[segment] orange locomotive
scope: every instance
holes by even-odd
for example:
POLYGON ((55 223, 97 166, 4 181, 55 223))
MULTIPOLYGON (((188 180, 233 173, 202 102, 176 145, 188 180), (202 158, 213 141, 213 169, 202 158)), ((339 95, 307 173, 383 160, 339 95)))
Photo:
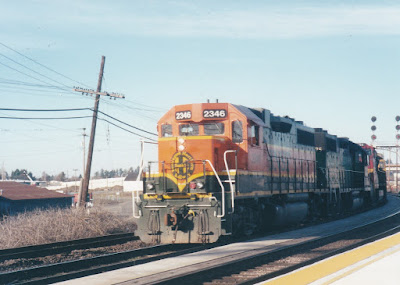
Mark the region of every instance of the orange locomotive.
MULTIPOLYGON (((240 233, 249 233, 273 226, 299 222, 309 217, 335 214, 345 211, 350 211, 370 203, 371 191, 373 187, 367 177, 367 154, 361 147, 345 138, 338 138, 321 129, 313 129, 291 118, 275 116, 267 109, 254 109, 227 103, 206 103, 174 106, 158 121, 159 145, 158 161, 149 163, 148 171, 144 175, 144 192, 135 204, 138 227, 137 233, 144 242, 179 243, 202 243, 215 242, 222 236, 240 233)), ((375 197, 382 202, 385 197, 375 197)), ((386 191, 382 183, 382 191, 386 191)))

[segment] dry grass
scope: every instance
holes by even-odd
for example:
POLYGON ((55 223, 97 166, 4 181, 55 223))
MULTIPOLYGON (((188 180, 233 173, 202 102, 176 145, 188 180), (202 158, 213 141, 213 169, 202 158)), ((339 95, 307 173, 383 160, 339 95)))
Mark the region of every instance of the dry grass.
POLYGON ((132 197, 132 193, 131 192, 127 192, 110 190, 108 191, 94 191, 93 194, 93 200, 95 205, 101 205, 99 206, 108 205, 115 205, 127 200, 131 201, 132 197))
POLYGON ((48 243, 85 238, 117 233, 130 232, 135 230, 136 226, 132 219, 123 219, 114 215, 103 209, 95 208, 97 209, 90 209, 90 213, 83 209, 56 209, 30 212, 8 217, 0 221, 0 249, 48 243))

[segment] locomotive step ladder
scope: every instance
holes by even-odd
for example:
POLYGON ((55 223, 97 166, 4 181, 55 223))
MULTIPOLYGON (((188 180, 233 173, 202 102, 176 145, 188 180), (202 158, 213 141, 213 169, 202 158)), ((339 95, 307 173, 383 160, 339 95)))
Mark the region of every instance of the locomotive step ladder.
POLYGON ((234 201, 235 195, 235 190, 233 184, 235 183, 235 179, 232 179, 227 161, 227 154, 230 153, 234 153, 235 155, 235 169, 237 174, 237 151, 235 150, 226 150, 224 153, 224 162, 226 170, 228 176, 228 180, 224 181, 225 182, 229 183, 231 195, 231 210, 230 214, 233 214, 234 212, 235 205, 234 201))

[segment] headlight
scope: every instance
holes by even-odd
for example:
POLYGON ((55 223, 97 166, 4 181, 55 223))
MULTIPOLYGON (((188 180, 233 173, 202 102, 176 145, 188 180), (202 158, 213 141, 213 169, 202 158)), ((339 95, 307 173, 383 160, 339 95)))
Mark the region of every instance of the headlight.
POLYGON ((184 145, 185 141, 183 138, 179 138, 178 141, 179 144, 178 149, 180 152, 184 151, 185 147, 184 145))
POLYGON ((154 185, 155 184, 149 183, 146 185, 147 190, 153 190, 155 188, 154 185))
POLYGON ((204 183, 202 182, 198 182, 196 183, 197 187, 197 188, 202 189, 204 188, 204 183))

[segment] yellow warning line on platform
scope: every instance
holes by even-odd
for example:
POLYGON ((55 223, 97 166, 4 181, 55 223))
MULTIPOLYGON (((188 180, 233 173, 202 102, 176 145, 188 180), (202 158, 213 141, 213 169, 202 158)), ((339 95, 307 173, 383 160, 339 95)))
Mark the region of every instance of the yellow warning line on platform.
MULTIPOLYGON (((365 245, 350 251, 327 259, 287 274, 262 283, 262 284, 275 285, 280 285, 297 284, 295 285, 308 284, 318 280, 359 262, 390 248, 400 244, 400 233, 388 237, 365 245)), ((332 279, 324 284, 328 284, 354 272, 371 263, 393 253, 399 251, 397 250, 368 262, 332 279)))

